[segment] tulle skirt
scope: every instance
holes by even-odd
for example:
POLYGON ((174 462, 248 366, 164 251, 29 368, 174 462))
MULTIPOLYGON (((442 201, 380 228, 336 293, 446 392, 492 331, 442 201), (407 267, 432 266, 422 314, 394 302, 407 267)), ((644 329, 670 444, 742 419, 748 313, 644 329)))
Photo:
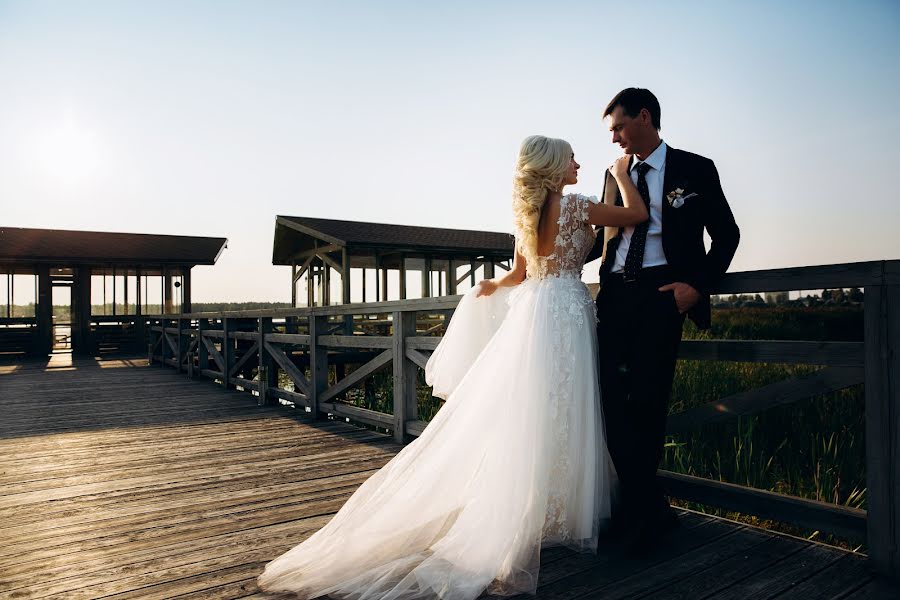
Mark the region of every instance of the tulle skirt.
POLYGON ((473 290, 463 297, 442 341, 430 359, 425 373, 436 395, 447 399, 420 437, 408 445, 360 487, 325 527, 266 566, 258 581, 264 590, 295 593, 304 598, 327 596, 357 600, 433 598, 469 600, 486 591, 502 595, 536 591, 541 548, 560 544, 582 552, 596 551, 598 532, 609 521, 612 469, 605 445, 596 362, 597 347, 594 305, 584 284, 575 278, 550 278, 527 281, 513 289, 503 288, 490 297, 475 298, 473 290))

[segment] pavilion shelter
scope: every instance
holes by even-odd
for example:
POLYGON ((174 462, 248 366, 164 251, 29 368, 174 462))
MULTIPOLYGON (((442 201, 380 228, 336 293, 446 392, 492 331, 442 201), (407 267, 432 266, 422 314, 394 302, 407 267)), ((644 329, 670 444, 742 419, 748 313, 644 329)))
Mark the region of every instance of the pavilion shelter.
POLYGON ((195 265, 214 265, 228 241, 224 238, 1 227, 0 232, 0 353, 45 355, 55 350, 69 350, 79 354, 94 354, 117 349, 144 350, 143 314, 183 314, 191 311, 191 270, 195 265))
POLYGON ((276 216, 272 264, 292 266, 292 306, 298 307, 434 297, 462 293, 484 278, 494 277, 497 269, 510 270, 514 251, 514 237, 508 233, 286 216, 276 216))

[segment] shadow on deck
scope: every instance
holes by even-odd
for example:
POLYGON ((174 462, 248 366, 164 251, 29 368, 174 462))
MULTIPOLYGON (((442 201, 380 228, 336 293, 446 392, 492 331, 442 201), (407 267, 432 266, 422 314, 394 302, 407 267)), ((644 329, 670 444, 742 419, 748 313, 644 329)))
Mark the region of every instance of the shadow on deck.
MULTIPOLYGON (((335 421, 303 422, 288 408, 255 406, 246 393, 226 392, 214 384, 193 382, 169 369, 146 368, 146 359, 75 360, 57 357, 52 361, 0 365, 0 597, 129 598, 272 598, 258 591, 254 581, 264 564, 322 527, 359 485, 402 448, 387 436, 335 421)), ((871 577, 864 556, 684 510, 681 529, 654 555, 638 560, 625 558, 606 546, 594 557, 551 548, 543 554, 538 598, 898 598, 898 591, 871 577)))

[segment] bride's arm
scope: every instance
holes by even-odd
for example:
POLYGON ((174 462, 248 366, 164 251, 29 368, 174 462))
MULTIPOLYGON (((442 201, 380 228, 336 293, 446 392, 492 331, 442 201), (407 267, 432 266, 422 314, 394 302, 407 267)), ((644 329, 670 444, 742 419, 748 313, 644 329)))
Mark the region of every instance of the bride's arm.
POLYGON ((525 279, 526 271, 526 265, 524 257, 520 252, 518 246, 517 242, 512 267, 509 272, 498 278, 486 279, 477 284, 476 297, 483 296, 488 296, 494 293, 500 287, 512 287, 519 284, 525 279))
POLYGON ((623 198, 623 207, 611 205, 602 202, 598 204, 591 204, 589 208, 588 223, 595 225, 620 227, 635 225, 648 219, 649 215, 646 207, 639 193, 628 172, 628 165, 631 157, 627 155, 618 159, 610 170, 615 179, 623 198))

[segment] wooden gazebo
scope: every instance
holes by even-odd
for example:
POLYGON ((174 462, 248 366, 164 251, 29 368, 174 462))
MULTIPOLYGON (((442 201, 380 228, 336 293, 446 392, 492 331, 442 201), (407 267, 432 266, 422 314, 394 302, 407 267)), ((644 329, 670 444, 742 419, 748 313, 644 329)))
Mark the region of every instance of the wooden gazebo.
POLYGON ((0 232, 0 288, 4 293, 0 301, 0 352, 46 354, 56 347, 70 348, 78 354, 92 354, 111 346, 115 347, 127 345, 139 348, 143 340, 141 314, 177 314, 191 311, 191 270, 194 265, 213 265, 226 245, 226 238, 19 228, 3 227, 0 232))
POLYGON ((292 305, 296 307, 452 295, 464 291, 482 279, 494 277, 496 267, 509 271, 514 250, 514 237, 508 233, 388 224, 288 216, 276 216, 272 264, 292 266, 292 305))

